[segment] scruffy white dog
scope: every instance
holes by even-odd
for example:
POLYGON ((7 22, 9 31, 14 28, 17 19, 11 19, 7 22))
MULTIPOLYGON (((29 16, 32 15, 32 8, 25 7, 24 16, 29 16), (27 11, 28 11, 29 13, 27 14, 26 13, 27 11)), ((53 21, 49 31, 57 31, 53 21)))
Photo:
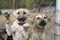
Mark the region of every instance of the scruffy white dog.
POLYGON ((25 30, 26 29, 30 26, 29 23, 28 23, 24 21, 28 19, 27 15, 29 14, 29 10, 25 9, 16 9, 13 13, 13 14, 16 18, 16 19, 11 27, 13 38, 13 40, 27 40, 28 36, 28 32, 27 34, 25 30))

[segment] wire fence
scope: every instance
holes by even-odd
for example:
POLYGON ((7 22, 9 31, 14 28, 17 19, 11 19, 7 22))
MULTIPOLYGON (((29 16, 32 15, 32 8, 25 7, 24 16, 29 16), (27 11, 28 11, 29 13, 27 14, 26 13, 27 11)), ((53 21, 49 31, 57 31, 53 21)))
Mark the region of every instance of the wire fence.
MULTIPOLYGON (((13 12, 15 9, 17 9, 17 8, 25 8, 26 6, 25 3, 24 3, 25 1, 21 1, 21 0, 0 0, 0 8, 3 14, 4 14, 4 12, 8 12, 9 13, 13 12)), ((24 28, 23 28, 24 26, 21 26, 19 27, 19 26, 15 28, 12 28, 12 31, 14 31, 13 33, 14 33, 15 31, 17 32, 15 34, 13 34, 14 35, 14 40, 27 40, 28 34, 27 32, 25 32, 24 28)), ((34 5, 32 9, 29 9, 32 13, 49 13, 49 15, 52 15, 52 13, 55 14, 56 11, 56 7, 54 6, 52 7, 52 6, 48 5, 48 7, 35 8, 34 6, 37 4, 33 4, 34 5)), ((54 37, 55 37, 54 33, 52 32, 53 31, 52 27, 50 28, 51 30, 50 31, 49 30, 47 31, 48 33, 46 33, 47 36, 46 36, 46 39, 45 40, 55 40, 54 37), (50 33, 51 32, 51 33, 50 33)), ((4 16, 0 16, 0 28, 4 27, 5 28, 5 23, 6 23, 6 20, 4 16)), ((7 29, 9 29, 9 33, 11 32, 10 25, 6 25, 7 26, 7 29)), ((12 16, 13 18, 10 19, 13 19, 14 17, 12 16)), ((11 22, 13 22, 13 20, 11 22)), ((37 2, 36 2, 37 3, 37 2)), ((39 6, 40 7, 40 6, 39 6)), ((55 17, 55 16, 54 17, 55 17)), ((53 19, 54 20, 54 19, 53 19)), ((26 25, 26 24, 25 24, 26 25)), ((53 25, 52 25, 53 26, 53 25)), ((8 30, 7 30, 8 31, 8 30)), ((30 30, 29 30, 30 31, 30 30)))

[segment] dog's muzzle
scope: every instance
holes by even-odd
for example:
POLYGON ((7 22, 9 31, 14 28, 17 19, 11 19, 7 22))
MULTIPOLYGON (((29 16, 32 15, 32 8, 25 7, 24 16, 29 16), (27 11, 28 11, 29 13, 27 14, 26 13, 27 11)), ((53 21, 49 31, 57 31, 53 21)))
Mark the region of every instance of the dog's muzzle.
POLYGON ((45 20, 41 20, 39 23, 40 26, 45 26, 46 24, 45 20))
POLYGON ((20 21, 24 22, 26 19, 26 17, 18 17, 18 19, 17 17, 18 21, 20 21))

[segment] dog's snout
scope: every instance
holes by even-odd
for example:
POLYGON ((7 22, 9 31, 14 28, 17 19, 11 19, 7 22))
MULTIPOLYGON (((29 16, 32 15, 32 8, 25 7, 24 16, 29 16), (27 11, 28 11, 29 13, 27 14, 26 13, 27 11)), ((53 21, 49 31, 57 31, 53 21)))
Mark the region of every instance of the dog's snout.
POLYGON ((18 21, 25 21, 26 19, 26 17, 20 17, 19 16, 18 21))
POLYGON ((39 23, 40 26, 45 26, 46 24, 45 20, 41 20, 39 23))

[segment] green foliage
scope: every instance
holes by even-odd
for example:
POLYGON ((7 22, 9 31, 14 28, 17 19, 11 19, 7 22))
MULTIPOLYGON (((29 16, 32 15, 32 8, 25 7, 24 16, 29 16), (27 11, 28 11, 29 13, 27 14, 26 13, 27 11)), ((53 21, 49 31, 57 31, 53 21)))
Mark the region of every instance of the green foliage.
POLYGON ((33 8, 33 0, 25 0, 26 9, 27 8, 33 8))
POLYGON ((35 8, 40 8, 46 6, 56 6, 56 0, 0 0, 0 9, 4 9, 8 8, 6 9, 13 8, 26 8, 30 9, 35 8))

